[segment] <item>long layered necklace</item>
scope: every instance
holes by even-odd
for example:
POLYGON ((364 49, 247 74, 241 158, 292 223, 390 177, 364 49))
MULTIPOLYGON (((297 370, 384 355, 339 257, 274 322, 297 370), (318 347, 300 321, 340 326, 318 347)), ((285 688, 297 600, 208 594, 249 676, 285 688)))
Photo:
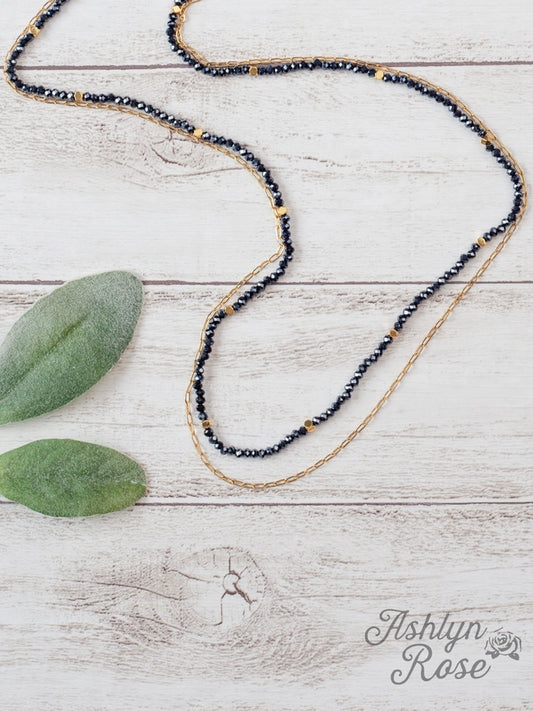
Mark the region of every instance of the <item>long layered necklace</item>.
POLYGON ((249 146, 194 125, 185 118, 172 115, 139 99, 110 93, 96 94, 88 91, 51 88, 26 83, 18 76, 17 65, 26 48, 39 34, 48 21, 58 13, 69 0, 50 0, 35 16, 14 43, 6 58, 4 70, 7 81, 17 93, 38 101, 118 111, 142 117, 192 141, 209 146, 233 159, 252 174, 262 187, 272 210, 278 246, 276 251, 247 274, 218 302, 206 317, 190 380, 185 394, 186 418, 194 445, 202 461, 212 473, 226 482, 243 488, 266 489, 293 482, 314 471, 333 458, 351 442, 374 417, 398 386, 431 339, 505 246, 523 217, 527 202, 527 191, 523 172, 511 154, 479 118, 462 102, 448 91, 414 75, 376 63, 343 57, 301 57, 258 59, 236 62, 210 62, 185 43, 182 33, 187 7, 198 0, 179 0, 172 8, 168 19, 167 34, 172 50, 194 70, 216 78, 247 76, 281 75, 303 71, 332 71, 349 73, 365 79, 390 84, 395 92, 408 89, 417 93, 424 99, 435 101, 472 135, 507 174, 512 185, 513 195, 510 210, 499 223, 478 236, 448 269, 412 298, 374 349, 358 364, 350 378, 325 410, 301 419, 290 432, 276 442, 268 442, 261 448, 223 441, 217 433, 217 423, 208 406, 204 384, 206 370, 218 331, 224 322, 249 307, 260 294, 284 277, 296 251, 291 236, 290 215, 279 186, 271 171, 249 146), (497 244, 422 340, 400 372, 370 412, 346 438, 325 456, 304 469, 274 480, 259 482, 244 481, 227 475, 211 462, 201 443, 201 437, 221 455, 239 458, 270 458, 313 431, 336 414, 358 389, 366 373, 399 337, 414 313, 493 241, 497 244))

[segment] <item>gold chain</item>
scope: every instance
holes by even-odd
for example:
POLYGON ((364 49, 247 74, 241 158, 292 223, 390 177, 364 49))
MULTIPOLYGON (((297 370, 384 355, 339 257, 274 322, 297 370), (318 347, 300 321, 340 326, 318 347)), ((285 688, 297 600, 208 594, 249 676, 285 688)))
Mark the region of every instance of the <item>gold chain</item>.
MULTIPOLYGON (((313 472, 335 457, 355 439, 374 418, 399 385, 430 341, 449 317, 451 313, 493 262, 509 241, 521 221, 527 206, 527 188, 523 171, 511 154, 481 120, 471 112, 465 104, 447 90, 407 72, 400 72, 384 65, 372 62, 363 62, 366 66, 376 71, 376 78, 382 79, 385 72, 404 76, 416 82, 421 82, 451 100, 487 132, 482 142, 490 142, 502 152, 513 164, 522 181, 523 191, 523 202, 519 213, 497 245, 427 333, 404 366, 383 395, 364 419, 331 451, 308 467, 288 476, 263 482, 251 482, 229 476, 213 465, 201 445, 195 427, 191 405, 191 392, 193 388, 195 369, 194 367, 185 393, 186 419, 194 446, 201 460, 212 473, 224 482, 245 489, 260 490, 273 488, 294 482, 313 472)), ((280 216, 273 198, 261 177, 242 157, 219 144, 203 143, 200 128, 192 135, 155 117, 121 105, 97 104, 84 101, 81 94, 77 91, 74 100, 46 97, 36 94, 27 94, 10 83, 13 89, 24 97, 43 102, 112 110, 130 114, 146 119, 188 139, 208 146, 230 157, 251 173, 263 189, 271 206, 275 222, 278 248, 271 256, 264 260, 245 276, 216 304, 204 321, 200 342, 195 359, 199 359, 208 323, 220 309, 225 307, 234 295, 270 264, 275 263, 283 253, 280 216)), ((171 8, 177 14, 176 38, 182 48, 203 65, 213 69, 223 68, 245 64, 257 66, 274 63, 310 62, 316 59, 329 62, 350 62, 354 64, 363 64, 361 60, 343 57, 313 57, 253 58, 238 62, 210 62, 184 42, 182 32, 188 6, 200 0, 191 0, 185 4, 171 8)), ((53 5, 54 0, 48 0, 17 39, 8 54, 8 58, 21 37, 28 33, 39 34, 34 24, 42 14, 53 5)), ((7 72, 7 57, 3 72, 7 72)))

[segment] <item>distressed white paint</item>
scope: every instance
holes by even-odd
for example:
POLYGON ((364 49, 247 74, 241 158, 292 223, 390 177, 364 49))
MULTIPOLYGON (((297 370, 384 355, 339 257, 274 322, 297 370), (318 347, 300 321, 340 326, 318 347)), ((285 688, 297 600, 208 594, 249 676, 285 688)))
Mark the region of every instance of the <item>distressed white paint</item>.
MULTIPOLYGON (((12 700, 9 709, 161 709, 232 709, 294 711, 329 708, 362 709, 528 709, 532 687, 531 640, 533 633, 530 548, 532 529, 531 506, 396 507, 248 506, 197 505, 192 507, 139 507, 116 515, 78 521, 53 521, 12 506, 3 507, 1 615, 3 701, 12 700), (389 608, 408 610, 419 618, 430 612, 439 620, 449 611, 453 620, 477 620, 490 631, 503 625, 524 638, 522 659, 497 658, 485 679, 413 681, 395 687, 388 678, 394 669, 408 666, 400 659, 406 640, 391 640, 372 647, 365 642, 365 630, 377 624, 380 611, 389 608), (230 565, 240 576, 241 595, 223 597, 230 565)), ((450 657, 484 658, 483 639, 460 642, 450 657)), ((446 657, 438 643, 433 644, 438 661, 446 657)))
MULTIPOLYGON (((475 0, 465 4, 457 0, 441 3, 425 0, 400 6, 393 0, 383 0, 378 4, 330 0, 326 3, 276 0, 265 3, 255 0, 244 3, 240 0, 202 0, 188 10, 186 39, 203 54, 220 60, 245 58, 251 56, 279 56, 309 54, 348 54, 380 61, 527 61, 533 59, 533 38, 527 32, 530 8, 527 0, 508 0, 505 4, 475 0)), ((41 50, 32 52, 31 61, 36 64, 96 64, 100 65, 121 64, 170 63, 175 60, 169 49, 164 32, 172 2, 157 0, 124 4, 123 0, 107 0, 101 5, 85 0, 67 6, 50 28, 41 50)), ((23 28, 40 3, 24 0, 8 8, 11 27, 4 24, 1 35, 11 41, 13 34, 23 28)))
MULTIPOLYGON (((300 254, 286 277, 293 281, 431 281, 457 259, 477 236, 507 214, 513 201, 510 185, 503 170, 485 153, 478 140, 440 106, 408 91, 360 76, 311 74, 217 82, 184 70, 133 72, 29 72, 41 81, 85 89, 121 91, 153 102, 200 125, 246 144, 265 161, 279 181, 293 216, 294 239, 300 254), (280 112, 280 88, 286 84, 287 97, 280 112)), ((275 250, 274 224, 264 193, 253 178, 228 157, 131 116, 38 104, 10 94, 7 85, 0 92, 7 107, 5 138, 13 147, 2 159, 12 187, 2 206, 7 229, 2 240, 4 279, 43 278, 74 278, 84 269, 132 268, 147 278, 234 282, 275 250), (12 251, 11 229, 18 231, 24 250, 12 251), (21 177, 20 164, 33 166, 21 177), (59 191, 64 199, 59 205, 54 197, 59 191)), ((456 90, 526 164, 533 159, 533 147, 527 137, 533 112, 521 102, 533 79, 533 68, 528 67, 515 80, 515 69, 473 68, 433 68, 433 78, 456 90), (494 96, 502 96, 493 108, 494 96)), ((485 277, 489 280, 530 279, 528 217, 523 228, 485 277)))
MULTIPOLYGON (((531 220, 529 216, 498 260, 446 323, 378 417, 339 458, 292 487, 255 494, 230 488, 215 480, 197 459, 184 422, 183 396, 204 315, 229 286, 274 249, 272 217, 255 182, 227 158, 132 117, 33 104, 2 88, 1 214, 0 338, 29 306, 59 281, 106 269, 131 268, 147 282, 145 310, 135 339, 117 367, 86 395, 53 414, 0 429, 1 452, 39 437, 68 436, 100 442, 127 452, 146 466, 150 492, 139 506, 119 514, 78 521, 56 521, 2 502, 0 609, 1 700, 6 711, 230 709, 261 711, 347 709, 508 711, 532 707, 531 436, 531 220), (490 630, 502 625, 523 637, 522 659, 498 658, 484 680, 415 682, 396 688, 388 679, 405 646, 399 641, 370 648, 363 634, 385 607, 482 622, 490 630)), ((27 56, 28 75, 61 87, 128 92, 247 144, 272 168, 292 210, 297 257, 286 279, 222 328, 207 378, 214 418, 224 436, 261 446, 323 408, 389 327, 410 297, 449 266, 476 236, 506 212, 511 194, 504 176, 471 136, 433 103, 361 77, 315 74, 216 82, 177 66, 162 33, 170 4, 74 0, 41 36, 27 56)), ((340 0, 325 4, 204 0, 191 8, 187 36, 204 54, 219 59, 259 54, 347 54, 400 64, 433 64, 412 69, 453 91, 470 105, 516 154, 526 171, 533 162, 530 89, 533 68, 508 63, 532 61, 531 10, 526 0, 505 3, 435 3, 359 5, 340 0)), ((342 413, 279 457, 265 463, 216 459, 231 474, 261 478, 292 472, 322 456, 366 415, 459 288, 456 283, 425 305, 342 413)), ((37 8, 28 0, 9 5, 0 40, 5 48, 37 8)), ((481 643, 464 642, 452 656, 484 656, 481 643)))
MULTIPOLYGON (((67 436, 91 440, 126 451, 147 466, 150 501, 175 501, 220 498, 274 501, 348 501, 510 499, 529 500, 532 452, 530 432, 530 393, 533 389, 529 345, 521 332, 530 317, 532 285, 483 285, 472 292, 426 349, 407 378, 373 422, 341 456, 296 486, 251 495, 217 482, 195 455, 185 421, 184 394, 192 366, 203 319, 224 289, 212 286, 147 286, 145 310, 136 337, 117 368, 84 396, 52 414, 0 429, 4 451, 38 437, 67 436)), ((374 348, 417 286, 286 286, 278 285, 243 314, 223 325, 206 375, 211 417, 225 442, 260 448, 269 445, 329 405, 360 361, 374 348)), ((458 290, 452 286, 419 311, 376 369, 368 371, 359 391, 334 419, 272 460, 241 461, 213 453, 213 460, 228 473, 256 480, 290 474, 322 457, 361 421, 399 371, 418 342, 458 290)), ((0 335, 41 295, 54 287, 15 287, 11 284, 0 291, 0 335)))

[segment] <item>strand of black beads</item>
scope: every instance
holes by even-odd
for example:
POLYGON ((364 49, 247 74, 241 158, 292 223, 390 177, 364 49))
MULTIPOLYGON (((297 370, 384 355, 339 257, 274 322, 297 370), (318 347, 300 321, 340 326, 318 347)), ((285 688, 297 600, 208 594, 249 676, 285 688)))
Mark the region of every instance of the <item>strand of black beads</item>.
MULTIPOLYGON (((339 395, 326 410, 305 422, 274 444, 260 449, 229 446, 219 439, 207 414, 203 387, 204 367, 214 341, 215 328, 211 324, 204 336, 204 351, 208 348, 205 358, 198 362, 194 378, 197 395, 196 402, 199 419, 208 425, 204 429, 204 434, 212 445, 223 454, 263 458, 277 453, 333 416, 351 396, 367 371, 377 361, 403 328, 407 321, 423 302, 428 300, 445 284, 453 279, 476 255, 483 245, 499 233, 504 232, 517 217, 522 205, 523 190, 516 167, 487 141, 487 147, 507 171, 514 186, 514 202, 510 213, 496 227, 492 227, 465 252, 461 254, 455 263, 431 284, 417 294, 398 316, 393 326, 367 358, 363 359, 339 395)), ((279 75, 301 70, 342 70, 396 84, 405 86, 441 104, 467 128, 483 139, 487 133, 472 117, 444 94, 421 81, 416 81, 405 74, 380 71, 361 62, 315 58, 307 61, 294 61, 276 65, 266 64, 249 64, 211 67, 199 61, 195 55, 179 45, 176 36, 177 13, 170 13, 167 32, 172 49, 187 63, 196 70, 214 76, 247 75, 253 69, 257 75, 279 75)), ((248 291, 233 306, 237 311, 244 306, 250 297, 248 291)), ((267 286, 259 281, 258 288, 262 290, 267 286)), ((177 5, 185 5, 187 0, 182 0, 177 5)))

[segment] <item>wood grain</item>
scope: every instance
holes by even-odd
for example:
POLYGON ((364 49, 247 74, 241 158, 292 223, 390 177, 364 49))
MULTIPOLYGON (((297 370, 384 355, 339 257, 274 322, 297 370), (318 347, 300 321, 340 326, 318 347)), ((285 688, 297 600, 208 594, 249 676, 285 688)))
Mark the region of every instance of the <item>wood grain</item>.
MULTIPOLYGON (((398 88, 352 76, 293 75, 286 78, 287 105, 285 113, 279 111, 278 76, 254 83, 253 78, 217 83, 195 72, 109 72, 95 80, 93 73, 39 72, 39 81, 84 89, 113 90, 136 95, 250 146, 277 176, 293 216, 294 240, 299 253, 287 275, 288 281, 333 282, 431 281, 459 258, 477 236, 506 215, 512 202, 511 186, 503 170, 486 153, 475 138, 438 105, 398 88), (321 103, 313 98, 319 87, 321 103), (300 117, 297 106, 307 107, 300 117)), ((37 104, 10 94, 2 88, 7 113, 2 138, 12 149, 0 158, 6 180, 1 211, 6 228, 1 239, 3 254, 2 279, 77 278, 81 266, 90 271, 127 267, 143 275, 144 279, 235 282, 275 249, 274 226, 265 196, 251 176, 226 156, 180 138, 135 117, 37 104), (59 190, 64 198, 58 204, 54 197, 59 190), (21 241, 14 246, 13 230, 21 241)), ((524 137, 533 118, 531 107, 524 111, 520 103, 533 78, 533 67, 517 75, 508 68, 438 68, 432 78, 454 88, 499 134, 527 166, 533 159, 533 146, 524 137)), ((524 237, 532 221, 526 216, 523 228, 485 276, 487 280, 531 280, 531 242, 524 237)))
MULTIPOLYGON (((325 708, 360 709, 527 709, 533 680, 530 648, 518 662, 504 657, 493 661, 493 668, 484 680, 411 680, 404 686, 392 686, 388 675, 400 665, 405 642, 392 640, 371 648, 365 641, 365 631, 377 623, 383 608, 407 609, 420 618, 429 612, 439 620, 449 611, 453 620, 477 620, 491 630, 504 624, 528 641, 533 633, 530 545, 533 507, 469 507, 209 507, 143 509, 81 521, 50 521, 30 512, 22 516, 14 507, 2 512, 2 624, 0 631, 4 704, 9 708, 105 710, 112 708, 159 709, 236 709, 294 711, 325 708), (222 596, 234 584, 229 569, 234 569, 241 594, 222 596)), ((481 641, 464 640, 450 656, 464 654, 474 659, 484 656, 481 641)), ((436 641, 435 655, 446 657, 436 641)))
MULTIPOLYGON (((529 711, 533 704, 531 640, 533 636, 531 370, 533 283, 530 215, 483 279, 453 314, 376 419, 341 456, 296 485, 269 492, 246 493, 216 481, 198 460, 185 425, 183 397, 204 316, 230 287, 275 247, 271 214, 254 180, 227 158, 132 117, 34 104, 1 85, 0 160, 0 339, 33 302, 63 281, 99 271, 130 268, 145 281, 145 309, 135 338, 116 368, 87 394, 53 414, 0 428, 0 452, 42 437, 73 437, 112 446, 136 458, 147 470, 149 493, 136 507, 115 515, 79 520, 51 520, 9 502, 0 501, 0 617, 1 707, 7 711, 230 711, 529 711), (501 626, 522 637, 522 658, 498 657, 486 678, 391 684, 391 671, 402 666, 403 641, 367 645, 364 633, 386 608, 480 623, 492 631, 501 626)), ((263 446, 323 408, 388 329, 408 300, 452 264, 477 236, 507 213, 512 194, 505 176, 471 136, 440 107, 400 89, 353 76, 320 74, 214 81, 189 70, 170 52, 164 33, 170 2, 77 1, 69 3, 26 53, 24 78, 55 87, 130 94, 248 145, 273 170, 291 210, 297 256, 285 279, 221 329, 206 381, 214 418, 223 437, 263 446)), ((205 55, 216 60, 289 54, 345 54, 406 67, 459 95, 513 151, 528 175, 531 170, 533 48, 531 4, 527 0, 395 3, 204 0, 191 8, 185 36, 205 55)), ((474 268, 473 264, 419 311, 350 403, 330 422, 270 462, 221 460, 227 473, 259 479, 293 472, 326 453, 366 415, 474 268)), ((21 0, 4 8, 0 42, 6 49, 37 8, 34 0, 21 0)), ((487 658, 481 640, 464 640, 449 657, 487 658)), ((435 661, 445 659, 442 644, 434 642, 435 661)))
MULTIPOLYGON (((529 8, 527 0, 508 0, 505 5, 474 0, 466 4, 456 0, 438 5, 428 0, 402 5, 400 12, 394 0, 383 0, 378 4, 332 0, 325 4, 310 4, 303 0, 242 3, 238 0, 203 0, 189 9, 186 30, 186 39, 203 54, 221 61, 256 56, 292 56, 312 54, 341 55, 345 53, 379 61, 452 62, 533 60, 533 39, 526 31, 529 8)), ((126 7, 121 0, 107 0, 102 6, 85 0, 70 3, 47 29, 37 50, 28 53, 28 60, 35 64, 98 65, 156 64, 173 62, 173 58, 164 33, 172 1, 153 0, 149 3, 131 2, 126 7)), ((6 8, 8 22, 1 31, 2 44, 9 44, 40 6, 38 0, 23 0, 6 8)))
MULTIPOLYGON (((186 425, 183 399, 204 317, 223 292, 223 287, 147 286, 146 303, 137 335, 118 366, 88 393, 53 414, 0 428, 2 452, 35 438, 59 436, 85 439, 125 451, 147 467, 149 482, 149 501, 242 500, 273 502, 290 501, 531 500, 530 394, 533 390, 529 342, 521 336, 530 315, 532 289, 531 285, 491 285, 478 286, 460 306, 429 346, 385 408, 344 454, 297 485, 267 492, 246 493, 216 481, 197 458, 186 425)), ((238 446, 267 447, 310 417, 326 409, 363 358, 371 352, 413 293, 413 286, 283 286, 279 284, 238 317, 223 323, 205 382, 211 417, 223 439, 238 446)), ((293 473, 324 455, 364 418, 407 360, 413 349, 455 294, 457 287, 452 286, 419 309, 402 336, 363 380, 359 391, 335 418, 273 459, 244 461, 209 453, 225 472, 258 481, 293 473)), ((9 287, 0 290, 0 336, 41 295, 54 287, 9 287)))

